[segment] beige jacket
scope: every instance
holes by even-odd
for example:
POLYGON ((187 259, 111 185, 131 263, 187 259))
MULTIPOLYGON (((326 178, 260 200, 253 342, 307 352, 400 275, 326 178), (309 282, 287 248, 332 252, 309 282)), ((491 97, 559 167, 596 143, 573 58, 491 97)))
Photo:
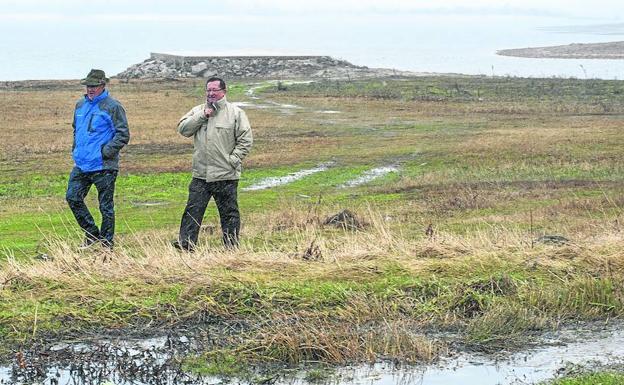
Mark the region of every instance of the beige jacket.
POLYGON ((241 162, 248 154, 252 146, 253 141, 251 128, 247 117, 244 111, 230 103, 224 97, 215 103, 217 108, 216 114, 207 119, 204 114, 205 104, 198 105, 183 116, 178 124, 177 129, 180 134, 187 137, 194 136, 194 150, 192 172, 193 177, 203 179, 207 181, 233 180, 240 179, 241 173, 241 162))

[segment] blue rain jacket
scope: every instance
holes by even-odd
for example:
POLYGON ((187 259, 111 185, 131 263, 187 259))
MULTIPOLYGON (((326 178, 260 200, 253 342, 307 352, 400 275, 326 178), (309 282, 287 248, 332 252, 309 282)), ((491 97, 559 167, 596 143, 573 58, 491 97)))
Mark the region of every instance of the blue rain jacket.
POLYGON ((119 152, 129 141, 129 129, 124 108, 118 101, 109 96, 108 90, 104 90, 100 95, 90 101, 86 95, 76 103, 73 122, 74 136, 72 155, 76 166, 83 172, 89 172, 105 170, 119 170, 119 152))

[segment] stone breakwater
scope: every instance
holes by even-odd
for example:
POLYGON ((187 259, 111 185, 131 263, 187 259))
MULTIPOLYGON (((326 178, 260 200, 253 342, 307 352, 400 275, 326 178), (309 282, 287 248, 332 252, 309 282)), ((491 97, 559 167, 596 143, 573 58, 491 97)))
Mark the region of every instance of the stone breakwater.
POLYGON ((313 78, 319 77, 330 78, 340 78, 374 76, 384 75, 388 76, 397 75, 414 75, 413 73, 388 69, 373 69, 363 66, 357 66, 346 61, 337 59, 327 56, 184 56, 156 53, 151 53, 150 58, 141 63, 133 65, 124 71, 116 75, 117 78, 124 79, 164 78, 172 79, 179 78, 207 78, 214 76, 229 78, 296 78, 300 77, 313 78))

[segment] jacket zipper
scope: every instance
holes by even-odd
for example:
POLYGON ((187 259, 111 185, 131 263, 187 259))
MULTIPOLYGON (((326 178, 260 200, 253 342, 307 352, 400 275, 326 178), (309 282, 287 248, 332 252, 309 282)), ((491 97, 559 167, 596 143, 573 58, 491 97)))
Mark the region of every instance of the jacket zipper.
POLYGON ((89 133, 93 133, 94 131, 92 127, 92 122, 94 114, 91 114, 89 121, 87 130, 89 133))

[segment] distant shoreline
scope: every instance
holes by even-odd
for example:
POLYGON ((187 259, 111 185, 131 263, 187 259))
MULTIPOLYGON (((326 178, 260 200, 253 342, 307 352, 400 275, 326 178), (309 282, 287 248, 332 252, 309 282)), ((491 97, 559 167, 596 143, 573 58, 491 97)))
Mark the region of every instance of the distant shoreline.
POLYGON ((531 47, 515 49, 507 49, 496 51, 497 55, 506 56, 530 58, 547 58, 570 59, 608 59, 619 60, 624 59, 624 41, 616 41, 618 42, 596 43, 589 43, 587 44, 575 43, 567 45, 540 47, 531 47))

